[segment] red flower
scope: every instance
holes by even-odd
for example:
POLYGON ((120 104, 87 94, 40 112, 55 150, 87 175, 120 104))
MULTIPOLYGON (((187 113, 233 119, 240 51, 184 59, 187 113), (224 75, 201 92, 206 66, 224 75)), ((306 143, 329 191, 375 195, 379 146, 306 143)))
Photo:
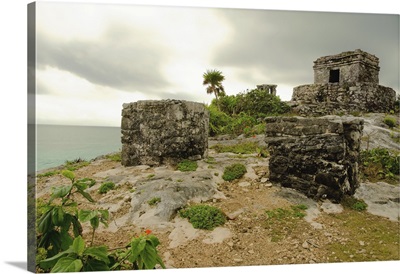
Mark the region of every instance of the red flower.
POLYGON ((147 235, 151 234, 152 231, 150 229, 146 229, 148 230, 145 230, 145 234, 147 235))

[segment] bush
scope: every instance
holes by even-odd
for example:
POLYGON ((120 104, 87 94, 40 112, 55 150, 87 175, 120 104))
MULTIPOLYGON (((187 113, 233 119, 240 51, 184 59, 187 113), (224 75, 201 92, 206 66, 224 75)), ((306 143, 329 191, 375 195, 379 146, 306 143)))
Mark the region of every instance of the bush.
POLYGON ((187 218, 194 228, 202 229, 211 230, 220 225, 224 224, 226 220, 226 217, 220 209, 207 205, 193 205, 186 209, 179 210, 180 217, 187 218))
POLYGON ((105 182, 100 186, 99 191, 100 194, 104 194, 111 190, 115 188, 115 183, 111 182, 105 182))
POLYGON ((363 200, 354 198, 355 197, 349 196, 344 196, 341 202, 342 205, 347 208, 358 211, 365 211, 367 207, 367 205, 363 200))
POLYGON ((153 206, 161 202, 161 198, 159 197, 154 197, 147 202, 150 206, 153 206))
POLYGON ((184 160, 182 162, 178 163, 177 169, 183 172, 194 171, 196 170, 198 166, 196 161, 184 160))
POLYGON ((396 119, 392 117, 391 117, 388 116, 384 118, 384 123, 390 127, 391 128, 395 127, 396 125, 396 119))
POLYGON ((366 150, 361 152, 362 170, 365 176, 366 176, 373 180, 385 178, 394 179, 395 175, 399 175, 400 171, 400 155, 395 155, 386 149, 382 148, 374 148, 376 149, 366 150))
POLYGON ((222 178, 226 181, 233 181, 233 180, 241 178, 247 171, 245 166, 243 164, 237 163, 226 167, 222 176, 222 178))

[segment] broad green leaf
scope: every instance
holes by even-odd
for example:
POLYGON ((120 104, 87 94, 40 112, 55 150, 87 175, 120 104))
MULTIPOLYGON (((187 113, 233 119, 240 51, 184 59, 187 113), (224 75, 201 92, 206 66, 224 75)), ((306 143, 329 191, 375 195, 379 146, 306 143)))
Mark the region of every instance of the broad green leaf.
POLYGON ((153 269, 157 263, 157 259, 158 255, 156 249, 152 246, 148 244, 147 244, 144 249, 142 253, 140 255, 143 261, 144 267, 145 265, 145 269, 153 269))
POLYGON ((63 213, 63 220, 61 226, 60 224, 61 229, 60 231, 61 233, 68 232, 71 226, 72 221, 73 217, 71 214, 64 212, 63 213))
POLYGON ((111 263, 108 257, 107 247, 105 246, 100 246, 98 247, 90 247, 85 250, 83 254, 91 256, 107 264, 111 263))
POLYGON ((55 230, 51 230, 51 231, 44 233, 41 237, 38 244, 38 247, 42 247, 46 249, 47 249, 51 246, 52 248, 48 250, 47 257, 51 257, 55 255, 60 252, 61 248, 61 242, 62 244, 61 236, 59 232, 55 230))
POLYGON ((52 213, 53 207, 52 207, 46 212, 45 212, 39 220, 38 225, 38 231, 39 233, 43 233, 48 232, 48 231, 53 229, 52 217, 52 213))
POLYGON ((93 218, 97 216, 98 212, 95 210, 80 210, 78 214, 78 217, 80 221, 85 222, 89 221, 93 218))
POLYGON ((102 218, 106 220, 110 219, 109 218, 109 211, 107 210, 98 210, 98 211, 101 215, 102 218))
POLYGON ((75 237, 77 237, 82 234, 83 229, 81 224, 76 216, 72 216, 72 219, 71 219, 73 226, 73 233, 75 237))
POLYGON ((62 198, 66 196, 71 190, 72 189, 72 185, 67 185, 69 186, 65 186, 53 188, 52 192, 51 201, 57 198, 62 198))
POLYGON ((72 246, 72 251, 80 256, 82 255, 85 248, 85 243, 81 236, 78 236, 78 237, 74 239, 72 246))
POLYGON ((87 189, 88 187, 88 186, 85 182, 81 182, 77 181, 79 182, 74 183, 74 186, 79 190, 83 191, 87 189))
POLYGON ((63 170, 62 173, 63 176, 71 180, 72 182, 75 178, 75 175, 72 171, 68 170, 63 170))
POLYGON ((88 259, 83 266, 83 269, 81 269, 85 272, 92 271, 109 271, 110 269, 106 263, 105 262, 94 259, 88 259))
POLYGON ((41 261, 40 263, 39 261, 39 265, 41 268, 46 270, 52 268, 57 263, 59 259, 65 256, 66 256, 72 252, 72 249, 70 248, 65 251, 61 252, 60 252, 51 257, 41 261))
POLYGON ((61 226, 63 225, 64 217, 64 212, 62 208, 63 207, 54 207, 52 211, 52 221, 55 226, 61 226))
POLYGON ((146 245, 146 239, 142 237, 138 237, 140 238, 135 238, 131 243, 131 254, 129 260, 132 263, 137 260, 137 259, 140 254, 144 249, 146 245))
POLYGON ((68 249, 73 243, 73 238, 69 235, 68 231, 63 231, 60 233, 61 245, 61 250, 68 250, 68 249))
POLYGON ((93 228, 96 229, 99 227, 99 218, 100 217, 97 216, 93 217, 91 220, 90 218, 90 223, 93 228))
POLYGON ((148 238, 149 242, 150 241, 153 246, 153 247, 157 247, 160 243, 158 238, 157 237, 153 235, 149 235, 148 238))
POLYGON ((86 192, 82 190, 78 189, 78 193, 79 193, 85 198, 89 201, 93 203, 94 202, 95 202, 93 198, 86 192))
POLYGON ((51 273, 66 272, 78 272, 82 269, 83 265, 82 261, 80 259, 76 259, 71 257, 64 257, 59 260, 58 261, 54 267, 52 268, 51 273))

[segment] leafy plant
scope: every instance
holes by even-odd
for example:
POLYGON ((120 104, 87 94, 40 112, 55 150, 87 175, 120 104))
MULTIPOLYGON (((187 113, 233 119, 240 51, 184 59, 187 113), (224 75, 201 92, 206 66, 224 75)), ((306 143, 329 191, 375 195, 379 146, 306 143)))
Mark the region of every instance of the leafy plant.
POLYGON ((341 202, 341 203, 344 207, 349 208, 353 210, 360 211, 365 211, 367 208, 368 207, 364 200, 360 199, 356 199, 355 197, 345 195, 347 196, 344 196, 341 202))
POLYGON ((183 172, 194 171, 196 170, 198 166, 196 161, 184 160, 182 162, 178 163, 177 169, 183 172))
POLYGON ((75 180, 75 174, 68 170, 63 170, 62 175, 70 180, 72 184, 53 188, 48 204, 42 205, 41 210, 42 214, 37 223, 37 227, 38 237, 37 235, 38 248, 43 248, 47 250, 47 256, 53 256, 62 251, 65 251, 72 242, 73 238, 69 233, 70 228, 72 228, 72 234, 75 238, 82 234, 82 227, 78 219, 77 208, 77 203, 71 198, 75 194, 79 194, 90 202, 94 202, 91 196, 85 191, 89 186, 88 180, 75 180), (53 202, 57 199, 57 203, 53 202))
POLYGON ((363 164, 362 168, 363 174, 371 180, 377 180, 386 178, 389 179, 395 179, 395 175, 399 175, 400 171, 400 154, 395 155, 387 149, 381 148, 374 148, 376 149, 366 150, 361 152, 361 159, 363 164))
POLYGON ((106 246, 92 247, 85 247, 85 242, 81 236, 77 236, 67 250, 63 251, 52 257, 41 261, 38 265, 44 270, 51 269, 51 273, 68 272, 93 271, 106 271, 110 270, 108 266, 110 262, 108 255, 108 251, 106 246))
POLYGON ((159 197, 154 197, 147 202, 147 203, 151 206, 155 205, 161 202, 161 198, 159 197))
POLYGON ((78 216, 79 220, 82 222, 87 222, 89 221, 92 228, 92 234, 91 245, 93 245, 95 233, 96 229, 99 227, 100 221, 105 227, 109 227, 108 226, 109 213, 108 210, 80 210, 78 216))
POLYGON ((144 232, 146 233, 132 239, 129 247, 126 252, 123 252, 118 256, 119 258, 115 264, 111 268, 111 270, 124 269, 124 262, 127 261, 132 265, 131 269, 137 270, 150 269, 154 269, 157 264, 165 269, 165 266, 161 258, 158 254, 157 247, 160 243, 157 237, 151 234, 151 230, 147 230, 144 232))
POLYGON ((115 187, 115 183, 111 182, 104 182, 100 187, 98 192, 101 194, 104 194, 111 190, 113 190, 115 187))
POLYGON ((222 178, 226 181, 233 181, 233 180, 241 178, 247 171, 245 166, 242 164, 238 163, 227 166, 224 170, 224 174, 223 172, 222 178))
POLYGON ((222 211, 215 207, 207 205, 193 205, 185 209, 179 210, 180 217, 187 218, 194 228, 209 230, 211 230, 220 225, 222 225, 226 222, 226 218, 222 211))
POLYGON ((225 80, 225 76, 223 76, 222 72, 217 70, 207 70, 203 75, 203 85, 207 85, 206 92, 207 90, 207 94, 214 94, 217 102, 218 104, 218 98, 225 95, 224 87, 223 86, 221 82, 225 80))

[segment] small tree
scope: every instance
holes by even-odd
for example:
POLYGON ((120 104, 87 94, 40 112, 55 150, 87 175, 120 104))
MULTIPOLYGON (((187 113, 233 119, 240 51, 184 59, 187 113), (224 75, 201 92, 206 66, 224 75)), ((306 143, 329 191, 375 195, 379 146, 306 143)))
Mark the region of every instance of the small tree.
POLYGON ((225 76, 223 76, 221 71, 215 70, 207 70, 203 75, 203 85, 208 85, 207 89, 206 87, 207 94, 211 94, 214 93, 217 103, 217 107, 218 105, 218 100, 220 96, 224 96, 225 94, 224 88, 221 81, 225 80, 225 76))

